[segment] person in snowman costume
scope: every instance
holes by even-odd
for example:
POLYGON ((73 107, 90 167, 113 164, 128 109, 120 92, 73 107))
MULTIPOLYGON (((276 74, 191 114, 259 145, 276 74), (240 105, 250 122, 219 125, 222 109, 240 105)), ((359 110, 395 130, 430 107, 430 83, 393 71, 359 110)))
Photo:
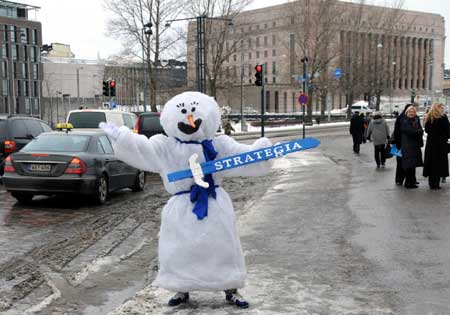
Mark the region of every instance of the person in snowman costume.
POLYGON ((144 136, 133 133, 126 127, 117 127, 111 123, 101 123, 100 127, 109 135, 112 140, 116 156, 121 160, 139 169, 161 174, 165 188, 172 196, 162 210, 158 252, 159 258, 159 270, 154 285, 177 293, 169 301, 170 307, 189 301, 189 291, 225 291, 226 300, 239 307, 246 308, 250 305, 236 290, 244 286, 246 275, 245 263, 236 225, 236 219, 232 203, 228 194, 221 186, 223 178, 229 176, 259 176, 269 173, 271 161, 261 162, 204 176, 203 180, 209 184, 208 189, 197 185, 193 178, 172 182, 168 181, 167 174, 189 168, 189 159, 193 154, 197 154, 200 162, 208 161, 271 146, 271 142, 266 138, 260 138, 251 145, 240 144, 230 137, 225 135, 215 136, 220 124, 221 116, 219 106, 213 98, 198 92, 185 92, 174 97, 166 103, 160 117, 162 127, 167 135, 155 135, 149 139, 144 136))

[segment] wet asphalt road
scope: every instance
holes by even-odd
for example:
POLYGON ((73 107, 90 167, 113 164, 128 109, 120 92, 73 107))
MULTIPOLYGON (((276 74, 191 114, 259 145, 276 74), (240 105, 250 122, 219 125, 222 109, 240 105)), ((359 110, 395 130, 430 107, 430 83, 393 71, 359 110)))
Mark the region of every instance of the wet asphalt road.
POLYGON ((242 291, 252 304, 251 308, 244 312, 226 304, 221 293, 192 293, 192 303, 172 310, 165 305, 170 293, 149 286, 157 269, 156 248, 160 209, 168 197, 157 177, 148 178, 151 183, 144 192, 135 194, 130 191, 122 191, 113 195, 107 206, 93 207, 83 200, 60 198, 43 198, 26 207, 17 203, 0 188, 0 308, 0 314, 295 314, 365 314, 450 315, 450 183, 440 191, 429 191, 424 179, 418 176, 422 186, 416 190, 406 190, 394 185, 394 160, 389 160, 386 169, 377 170, 372 159, 372 144, 364 145, 360 156, 352 154, 350 137, 343 133, 318 135, 323 143, 319 149, 293 155, 277 160, 271 175, 265 178, 235 178, 226 183, 238 214, 241 239, 246 257, 249 276, 246 287, 242 291))

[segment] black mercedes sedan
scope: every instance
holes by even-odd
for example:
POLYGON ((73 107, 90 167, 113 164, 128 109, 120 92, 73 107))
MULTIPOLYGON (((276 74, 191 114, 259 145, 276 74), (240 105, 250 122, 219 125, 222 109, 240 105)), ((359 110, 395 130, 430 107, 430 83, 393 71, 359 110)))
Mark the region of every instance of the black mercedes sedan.
POLYGON ((105 203, 110 192, 125 188, 130 188, 134 191, 143 191, 145 183, 145 172, 132 167, 121 161, 115 157, 113 148, 109 139, 103 131, 58 131, 42 133, 26 145, 21 151, 8 156, 5 162, 3 181, 6 190, 20 202, 28 202, 36 195, 75 194, 87 195, 99 204, 105 203))

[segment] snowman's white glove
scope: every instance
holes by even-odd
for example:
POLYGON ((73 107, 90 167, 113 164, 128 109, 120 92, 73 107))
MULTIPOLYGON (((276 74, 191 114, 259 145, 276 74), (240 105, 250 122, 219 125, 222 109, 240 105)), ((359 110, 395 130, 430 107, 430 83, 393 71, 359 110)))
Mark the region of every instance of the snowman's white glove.
POLYGON ((121 132, 120 128, 118 128, 115 124, 111 122, 107 122, 107 123, 102 122, 99 124, 99 128, 101 128, 111 139, 116 140, 117 140, 121 132))

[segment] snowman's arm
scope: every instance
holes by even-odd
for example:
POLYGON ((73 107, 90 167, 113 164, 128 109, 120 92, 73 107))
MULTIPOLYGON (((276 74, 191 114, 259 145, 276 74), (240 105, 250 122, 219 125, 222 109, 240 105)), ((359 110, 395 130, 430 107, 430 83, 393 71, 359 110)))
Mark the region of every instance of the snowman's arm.
POLYGON ((120 133, 117 139, 112 141, 115 154, 117 158, 134 167, 143 170, 156 173, 160 173, 162 166, 162 160, 164 156, 164 149, 167 141, 167 137, 163 135, 156 135, 150 138, 143 135, 133 133, 129 128, 124 126, 120 128, 120 133))
MULTIPOLYGON (((225 158, 225 157, 243 153, 255 150, 266 147, 273 146, 270 140, 266 138, 260 138, 255 141, 252 145, 248 145, 240 143, 236 141, 232 138, 228 136, 223 135, 216 138, 215 143, 219 156, 215 159, 225 158)), ((272 161, 268 161, 260 162, 228 170, 221 172, 222 175, 227 177, 240 176, 262 176, 267 174, 272 166, 272 161)))

